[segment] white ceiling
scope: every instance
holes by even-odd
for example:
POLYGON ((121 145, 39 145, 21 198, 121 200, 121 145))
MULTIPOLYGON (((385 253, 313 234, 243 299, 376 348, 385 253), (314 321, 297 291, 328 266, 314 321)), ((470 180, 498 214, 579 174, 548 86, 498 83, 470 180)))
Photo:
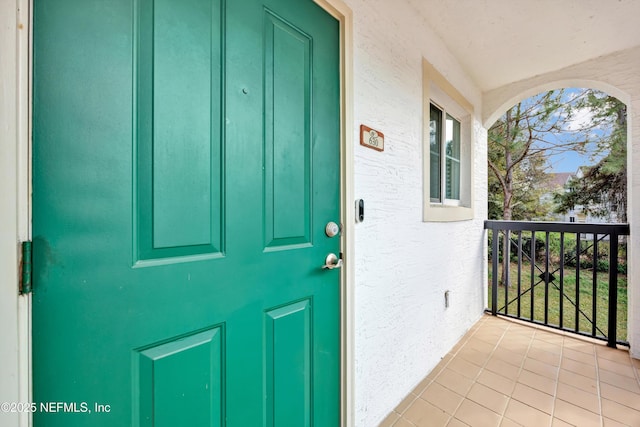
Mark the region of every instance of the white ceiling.
POLYGON ((431 27, 443 40, 482 91, 488 90, 614 52, 640 45, 640 0, 409 0, 420 12, 431 27))

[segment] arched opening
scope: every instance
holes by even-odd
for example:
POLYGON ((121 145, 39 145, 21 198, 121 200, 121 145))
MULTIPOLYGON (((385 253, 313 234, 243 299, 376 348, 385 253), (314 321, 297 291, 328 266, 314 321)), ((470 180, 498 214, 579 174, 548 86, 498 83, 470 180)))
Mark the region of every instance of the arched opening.
POLYGON ((563 80, 554 80, 544 83, 540 83, 524 89, 514 85, 486 94, 483 106, 483 126, 488 129, 506 110, 520 101, 540 93, 556 89, 565 88, 589 88, 601 91, 615 97, 629 107, 631 99, 629 94, 608 83, 600 81, 583 79, 567 79, 563 80))
POLYGON ((490 103, 501 106, 487 113, 484 124, 488 128, 489 216, 492 220, 492 198, 502 196, 503 218, 507 220, 528 220, 515 222, 488 221, 490 270, 489 303, 492 313, 513 317, 605 340, 609 345, 628 344, 627 325, 627 236, 630 232, 627 222, 627 155, 629 122, 628 117, 628 96, 609 85, 590 82, 550 82, 509 96, 506 90, 488 97, 490 103), (548 157, 590 147, 593 154, 599 153, 560 182, 544 171, 550 167, 548 157), (590 121, 582 128, 562 129, 572 124, 564 119, 590 121), (576 83, 599 91, 586 92, 574 89, 556 90, 563 87, 576 87, 576 83), (563 131, 591 132, 570 140, 563 131), (564 103, 570 103, 587 93, 586 101, 577 102, 573 107, 563 107, 564 103), (553 217, 548 213, 531 214, 546 209, 552 209, 554 214, 566 215, 553 217), (579 108, 592 116, 579 118, 575 115, 579 108), (553 142, 540 136, 545 130, 555 138, 553 142), (524 215, 522 207, 529 202, 534 207, 524 215), (612 114, 610 119, 597 123, 605 114, 612 114), (539 222, 535 220, 561 220, 555 223, 539 222), (588 140, 600 145, 587 147, 588 140), (515 207, 521 208, 519 213, 514 215, 515 207), (607 123, 607 129, 597 127, 607 123), (578 222, 574 224, 563 222, 571 220, 578 222))

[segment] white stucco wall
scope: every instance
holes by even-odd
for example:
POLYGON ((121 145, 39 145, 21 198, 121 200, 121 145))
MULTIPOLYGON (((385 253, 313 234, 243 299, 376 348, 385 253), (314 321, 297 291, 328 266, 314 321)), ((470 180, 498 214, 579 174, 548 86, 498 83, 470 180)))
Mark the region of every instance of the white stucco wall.
POLYGON ((375 427, 429 372, 466 331, 482 315, 485 271, 483 262, 484 244, 483 220, 486 214, 486 134, 480 125, 480 93, 453 58, 414 10, 403 2, 348 0, 354 19, 354 59, 355 197, 365 200, 365 220, 355 227, 355 427, 375 427), (475 106, 475 220, 445 223, 426 223, 422 221, 423 186, 422 181, 422 60, 423 56, 475 106), (359 146, 358 130, 361 123, 383 132, 385 136, 385 151, 381 153, 359 146), (451 306, 445 310, 443 293, 450 290, 451 306))
POLYGON ((560 87, 590 87, 600 89, 616 97, 628 105, 628 219, 631 229, 630 243, 628 250, 628 336, 633 357, 640 358, 640 240, 639 236, 640 232, 640 73, 640 47, 636 47, 569 67, 550 73, 493 90, 483 96, 483 121, 488 126, 509 107, 520 99, 548 89, 560 87))

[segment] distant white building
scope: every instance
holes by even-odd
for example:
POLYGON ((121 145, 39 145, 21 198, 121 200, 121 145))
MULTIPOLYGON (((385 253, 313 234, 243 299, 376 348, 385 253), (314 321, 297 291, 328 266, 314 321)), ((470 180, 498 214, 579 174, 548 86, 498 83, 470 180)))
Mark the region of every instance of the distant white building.
MULTIPOLYGON (((555 221, 570 222, 595 223, 611 223, 619 222, 616 213, 609 208, 606 215, 595 215, 586 211, 584 205, 575 205, 573 209, 563 214, 557 214, 553 213, 549 214, 550 219, 555 221)), ((584 177, 587 167, 581 166, 573 173, 569 172, 551 173, 551 177, 548 181, 548 190, 540 197, 541 203, 553 203, 554 195, 560 193, 569 191, 572 180, 580 180, 584 177)))
MULTIPOLYGON (((564 191, 565 187, 574 175, 572 172, 560 172, 558 173, 549 173, 549 178, 547 181, 547 191, 542 194, 540 198, 541 204, 552 204, 554 199, 554 195, 564 191)), ((551 220, 560 221, 570 221, 566 215, 550 213, 549 216, 551 220)))

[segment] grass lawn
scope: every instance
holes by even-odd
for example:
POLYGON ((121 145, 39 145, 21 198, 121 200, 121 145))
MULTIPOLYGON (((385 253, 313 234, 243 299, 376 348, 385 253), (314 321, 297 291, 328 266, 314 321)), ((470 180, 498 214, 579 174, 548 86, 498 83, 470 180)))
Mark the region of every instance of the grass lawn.
MULTIPOLYGON (((596 336, 608 337, 608 311, 609 307, 608 288, 608 273, 604 272, 597 273, 594 286, 594 274, 592 269, 580 269, 579 292, 576 294, 576 267, 565 267, 562 288, 565 297, 561 298, 559 272, 554 273, 555 279, 548 285, 547 323, 569 330, 576 330, 576 305, 581 310, 577 315, 579 331, 591 334, 593 326, 591 319, 595 319, 596 336), (593 303, 595 297, 595 317, 593 313, 593 303), (563 311, 561 324, 560 314, 561 306, 563 311)), ((518 315, 517 263, 510 263, 510 287, 498 286, 498 312, 503 314, 518 315)), ((627 341, 627 275, 618 274, 617 341, 627 341)), ((520 317, 531 321, 531 264, 523 261, 521 270, 520 303, 520 317)), ((538 276, 542 273, 536 269, 534 273, 534 287, 533 320, 545 323, 545 282, 538 276)), ((491 306, 491 261, 489 267, 489 306, 491 306)), ((556 270, 559 265, 551 265, 550 272, 556 270)))

